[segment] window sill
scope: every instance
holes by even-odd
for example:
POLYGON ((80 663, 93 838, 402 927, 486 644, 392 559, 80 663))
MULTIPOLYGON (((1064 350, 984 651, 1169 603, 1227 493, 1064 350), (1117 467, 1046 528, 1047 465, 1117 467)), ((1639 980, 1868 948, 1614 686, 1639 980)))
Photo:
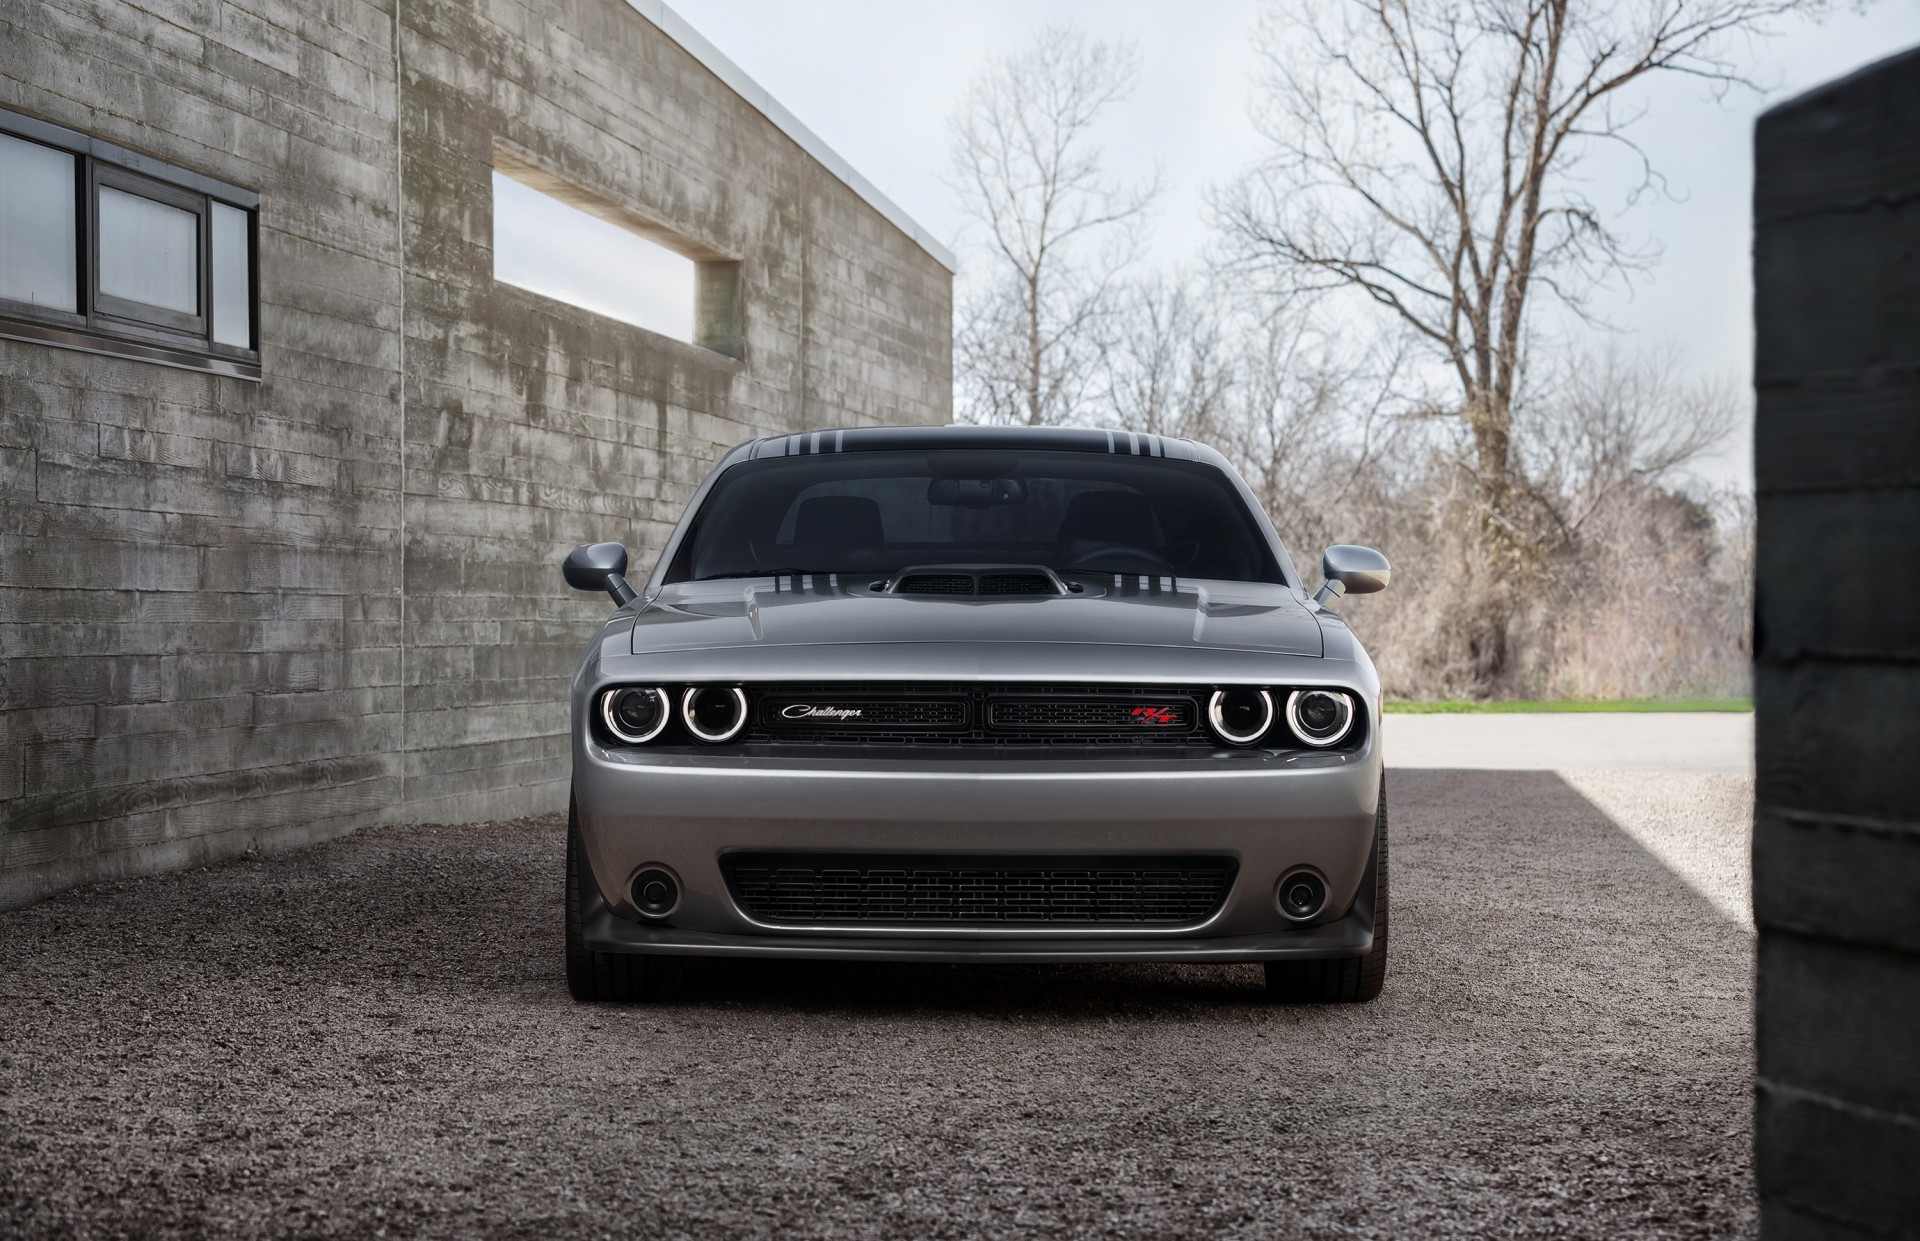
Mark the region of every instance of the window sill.
POLYGON ((252 382, 263 380, 259 360, 244 360, 212 355, 191 350, 125 340, 79 329, 11 320, 0 320, 0 338, 35 343, 92 354, 127 358, 170 367, 252 382))

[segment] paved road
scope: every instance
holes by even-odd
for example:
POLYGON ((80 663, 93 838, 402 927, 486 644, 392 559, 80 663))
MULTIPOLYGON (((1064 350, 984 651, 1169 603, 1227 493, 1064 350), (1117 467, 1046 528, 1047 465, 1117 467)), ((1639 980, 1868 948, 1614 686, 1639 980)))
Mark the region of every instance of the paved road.
POLYGON ((377 830, 302 853, 74 893, 0 918, 0 1235, 602 1236, 1049 1236, 1722 1236, 1750 1233, 1750 945, 1745 927, 1641 842, 1651 838, 1715 856, 1743 832, 1749 783, 1737 774, 1401 770, 1392 775, 1396 930, 1386 995, 1366 1007, 1270 1007, 1253 968, 716 965, 669 1008, 576 1007, 564 997, 558 955, 559 822, 377 830))
POLYGON ((1646 714, 1584 714, 1388 715, 1385 735, 1389 764, 1402 768, 1522 770, 1752 773, 1753 717, 1750 713, 1674 713, 1646 714))

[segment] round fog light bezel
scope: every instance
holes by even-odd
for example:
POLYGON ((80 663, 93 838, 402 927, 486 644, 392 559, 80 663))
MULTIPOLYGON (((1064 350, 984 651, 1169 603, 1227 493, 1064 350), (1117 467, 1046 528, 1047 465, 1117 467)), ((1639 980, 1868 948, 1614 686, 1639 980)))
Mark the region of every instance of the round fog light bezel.
POLYGON ((1308 746, 1323 748, 1337 744, 1348 736, 1352 729, 1357 714, 1353 696, 1345 691, 1325 688, 1310 688, 1292 691, 1288 696, 1286 711, 1288 726, 1296 738, 1308 746), (1333 699, 1345 714, 1336 731, 1324 736, 1316 735, 1306 729, 1300 717, 1299 706, 1304 697, 1316 694, 1324 695, 1333 699))
POLYGON ((672 719, 672 698, 663 688, 644 686, 617 686, 604 691, 601 697, 601 720, 608 732, 616 739, 627 744, 644 744, 658 737, 672 719), (651 692, 658 697, 660 704, 659 718, 651 730, 641 733, 633 733, 622 727, 613 706, 619 697, 630 692, 651 692))
POLYGON ((1298 923, 1310 922, 1319 917, 1325 910, 1327 898, 1327 886, 1324 879, 1316 871, 1306 867, 1296 867, 1283 875, 1275 886, 1275 905, 1281 915, 1290 921, 1298 923), (1302 913, 1290 908, 1288 897, 1291 888, 1302 885, 1308 886, 1315 899, 1310 911, 1302 913))
POLYGON ((1256 729, 1248 733, 1235 734, 1226 727, 1222 712, 1224 696, 1229 693, 1250 692, 1243 689, 1215 689, 1208 699, 1207 716, 1209 725, 1216 737, 1232 745, 1245 746, 1258 742, 1270 729, 1274 720, 1274 704, 1272 694, 1263 688, 1250 691, 1259 695, 1264 709, 1262 721, 1256 729))
POLYGON ((629 898, 635 910, 641 917, 651 920, 664 920, 671 917, 678 909, 681 902, 682 888, 677 878, 671 871, 660 865, 650 863, 637 870, 629 884, 629 898), (664 885, 672 898, 664 907, 650 908, 640 898, 644 886, 656 883, 664 885))
POLYGON ((748 704, 744 690, 738 687, 706 686, 689 686, 681 697, 681 713, 684 725, 696 739, 709 744, 721 744, 732 740, 744 729, 748 716, 748 704), (701 728, 695 716, 694 702, 698 693, 711 692, 731 693, 736 707, 736 716, 733 726, 724 732, 710 733, 701 728))

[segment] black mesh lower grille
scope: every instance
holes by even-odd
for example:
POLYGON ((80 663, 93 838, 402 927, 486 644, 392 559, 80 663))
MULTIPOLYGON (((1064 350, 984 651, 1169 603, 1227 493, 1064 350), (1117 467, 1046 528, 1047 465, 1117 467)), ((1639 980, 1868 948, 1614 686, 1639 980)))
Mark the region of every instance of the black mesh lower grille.
POLYGON ((792 925, 856 924, 1035 925, 1179 925, 1203 922, 1222 905, 1238 863, 1224 857, 1059 857, 796 854, 739 854, 723 856, 720 866, 737 902, 750 916, 762 922, 792 925))

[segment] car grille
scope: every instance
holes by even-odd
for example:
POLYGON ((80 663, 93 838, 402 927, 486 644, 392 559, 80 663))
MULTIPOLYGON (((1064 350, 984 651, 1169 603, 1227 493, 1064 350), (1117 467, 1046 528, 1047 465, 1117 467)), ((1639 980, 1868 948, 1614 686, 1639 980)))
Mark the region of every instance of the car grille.
POLYGON ((887 746, 1210 747, 1214 741, 1201 725, 1201 705, 1211 691, 1204 687, 1043 686, 1012 684, 820 683, 749 687, 750 721, 744 740, 768 744, 887 746))
POLYGON ((720 865, 738 905, 757 921, 776 924, 1110 925, 1181 925, 1203 922, 1222 905, 1238 865, 1231 857, 1027 857, 741 853, 723 856, 720 865))

